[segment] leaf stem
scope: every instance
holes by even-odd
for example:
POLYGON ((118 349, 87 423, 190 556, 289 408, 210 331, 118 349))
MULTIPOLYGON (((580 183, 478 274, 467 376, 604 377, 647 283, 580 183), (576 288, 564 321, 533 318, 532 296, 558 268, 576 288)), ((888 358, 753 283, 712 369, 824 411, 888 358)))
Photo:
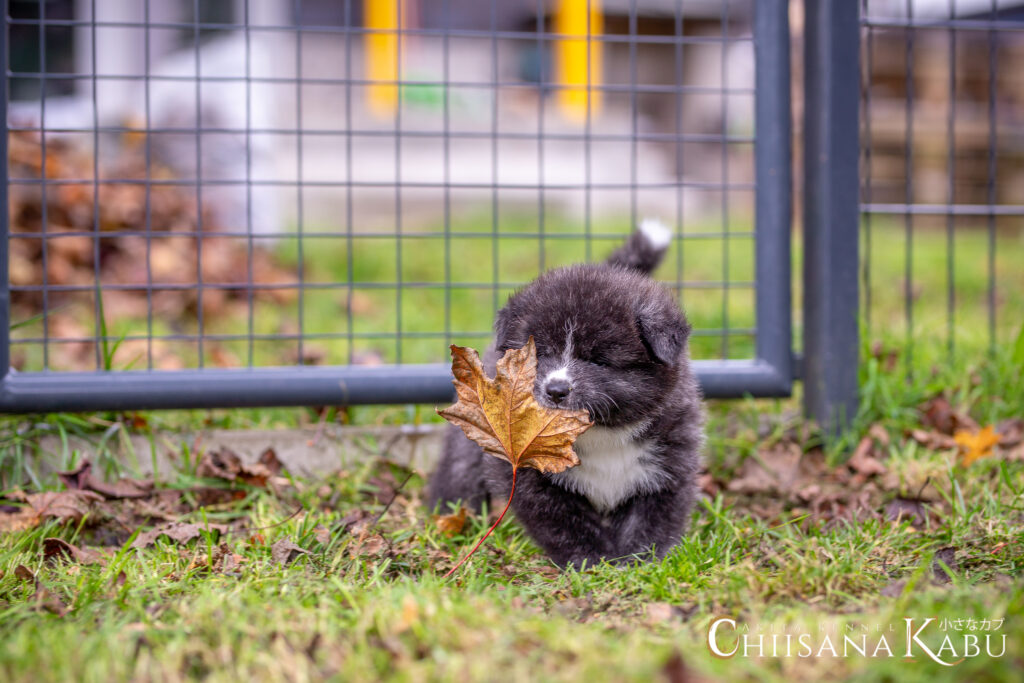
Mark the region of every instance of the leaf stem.
POLYGON ((511 491, 505 507, 499 516, 487 531, 477 542, 471 550, 454 566, 441 578, 446 579, 450 576, 467 560, 475 553, 484 540, 488 538, 504 517, 510 506, 515 492, 517 467, 513 467, 511 491))

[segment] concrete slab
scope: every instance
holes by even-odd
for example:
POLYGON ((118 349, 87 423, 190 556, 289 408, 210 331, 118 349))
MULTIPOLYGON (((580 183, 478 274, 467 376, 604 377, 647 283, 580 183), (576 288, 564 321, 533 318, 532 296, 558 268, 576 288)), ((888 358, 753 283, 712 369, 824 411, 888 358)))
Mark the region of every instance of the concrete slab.
MULTIPOLYGON (((162 432, 152 440, 142 435, 108 439, 107 447, 124 465, 127 471, 149 477, 156 471, 157 478, 165 478, 173 472, 194 466, 196 454, 226 448, 233 450, 246 462, 254 462, 268 448, 273 448, 278 458, 291 473, 300 476, 316 476, 351 467, 370 458, 383 457, 425 472, 430 472, 439 457, 444 425, 412 425, 373 427, 351 427, 332 425, 319 430, 315 427, 283 430, 207 430, 196 432, 162 432)), ((66 446, 57 436, 43 438, 38 444, 40 453, 39 469, 42 474, 53 472, 66 454, 74 453, 95 457, 101 441, 70 438, 66 446)))

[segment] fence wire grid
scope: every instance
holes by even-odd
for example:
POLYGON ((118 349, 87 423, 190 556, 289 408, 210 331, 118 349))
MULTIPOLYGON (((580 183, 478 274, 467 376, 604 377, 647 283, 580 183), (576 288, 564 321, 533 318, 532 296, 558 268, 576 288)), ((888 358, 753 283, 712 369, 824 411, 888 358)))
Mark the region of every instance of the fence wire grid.
POLYGON ((877 343, 876 353, 886 353, 885 347, 902 349, 910 359, 923 339, 942 340, 949 356, 964 348, 969 353, 1011 343, 1022 329, 1024 274, 1019 258, 1024 222, 1024 204, 1020 204, 1024 163, 1024 79, 1018 66, 1024 58, 1024 3, 1008 0, 943 0, 937 3, 918 0, 862 0, 861 13, 862 101, 861 159, 862 244, 861 275, 862 308, 867 334, 877 343), (881 263, 902 274, 902 282, 883 281, 876 273, 881 263))
POLYGON ((441 363, 450 343, 486 346, 494 313, 512 291, 549 267, 604 258, 643 217, 657 217, 673 228, 675 244, 657 276, 674 289, 694 324, 693 353, 698 359, 749 359, 755 355, 753 5, 748 2, 683 3, 629 2, 582 3, 358 2, 130 2, 94 0, 8 0, 7 15, 10 364, 20 372, 441 363))

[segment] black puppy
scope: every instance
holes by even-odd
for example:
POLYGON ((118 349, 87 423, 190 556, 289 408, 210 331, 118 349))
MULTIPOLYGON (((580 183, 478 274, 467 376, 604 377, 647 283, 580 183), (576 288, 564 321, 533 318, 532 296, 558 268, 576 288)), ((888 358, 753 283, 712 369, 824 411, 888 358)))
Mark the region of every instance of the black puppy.
MULTIPOLYGON (((485 368, 493 375, 496 361, 507 349, 523 347, 532 334, 537 347, 538 373, 534 394, 542 405, 587 410, 595 424, 573 444, 581 464, 552 476, 526 467, 519 472, 513 510, 532 538, 560 565, 622 559, 644 554, 661 557, 680 540, 693 507, 703 430, 703 410, 698 386, 690 368, 687 342, 690 326, 669 292, 647 276, 660 262, 670 240, 670 231, 657 222, 645 221, 604 264, 576 265, 549 271, 512 296, 496 318, 494 346, 484 356, 485 368)), ((487 456, 454 425, 447 432, 442 460, 430 483, 429 503, 443 506, 459 500, 477 511, 488 496, 507 497, 511 483, 511 465, 497 458, 487 456)))

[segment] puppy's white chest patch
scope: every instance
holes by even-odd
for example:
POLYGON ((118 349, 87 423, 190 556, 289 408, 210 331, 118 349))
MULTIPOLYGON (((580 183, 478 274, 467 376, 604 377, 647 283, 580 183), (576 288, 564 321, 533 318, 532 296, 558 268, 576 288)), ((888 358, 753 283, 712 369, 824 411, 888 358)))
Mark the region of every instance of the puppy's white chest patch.
POLYGON ((598 510, 607 511, 633 495, 654 490, 662 483, 665 475, 650 456, 650 444, 634 441, 635 427, 614 429, 595 425, 582 434, 573 447, 582 462, 578 465, 552 477, 565 488, 585 496, 598 510))

